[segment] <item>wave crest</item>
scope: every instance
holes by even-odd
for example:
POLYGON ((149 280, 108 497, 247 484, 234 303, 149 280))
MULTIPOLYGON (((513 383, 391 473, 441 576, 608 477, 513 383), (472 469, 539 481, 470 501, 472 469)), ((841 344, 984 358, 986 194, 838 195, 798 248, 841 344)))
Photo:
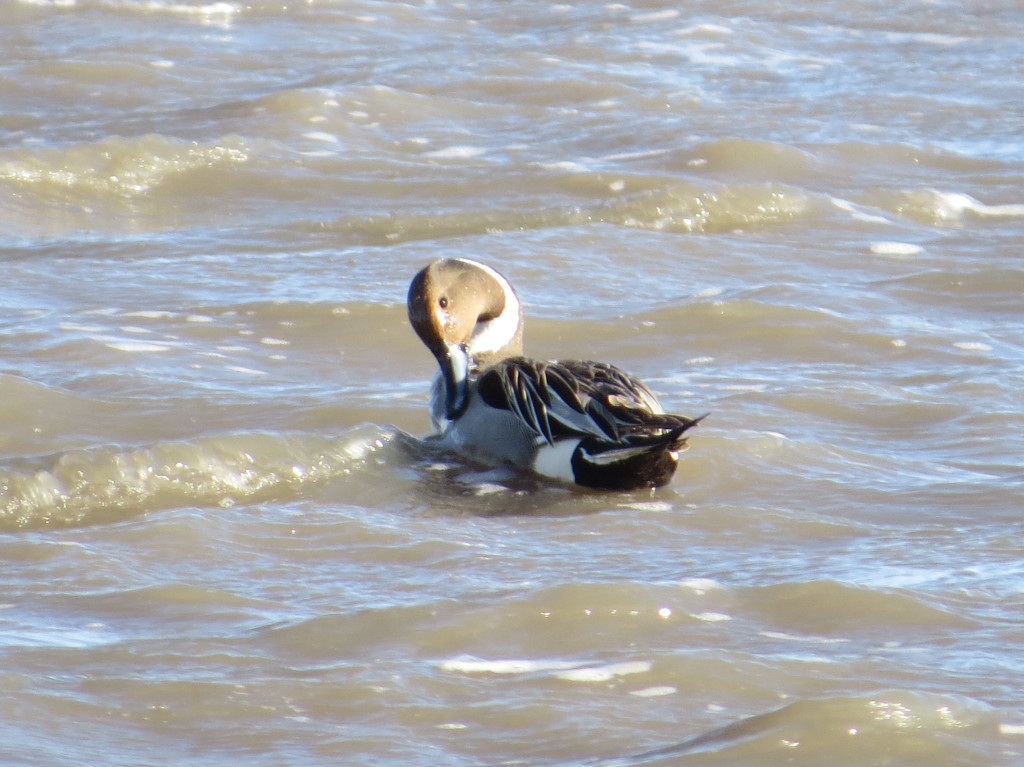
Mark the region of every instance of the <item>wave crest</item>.
POLYGON ((338 439, 308 435, 240 434, 164 443, 142 448, 101 447, 83 448, 33 460, 21 459, 16 466, 0 468, 0 529, 59 527, 112 522, 157 509, 184 505, 229 506, 240 500, 251 499, 343 475, 389 444, 398 432, 366 424, 352 429, 338 439))

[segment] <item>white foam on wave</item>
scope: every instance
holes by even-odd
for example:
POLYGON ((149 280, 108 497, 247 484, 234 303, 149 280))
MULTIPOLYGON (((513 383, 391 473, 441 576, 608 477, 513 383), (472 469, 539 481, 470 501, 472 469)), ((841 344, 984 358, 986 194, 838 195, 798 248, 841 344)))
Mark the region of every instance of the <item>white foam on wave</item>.
POLYGON ((970 212, 980 216, 995 217, 1024 217, 1024 204, 1010 204, 988 205, 966 194, 954 192, 936 192, 934 194, 937 213, 946 217, 959 217, 965 212, 970 212))
POLYGON ((656 512, 664 512, 671 511, 673 507, 670 503, 662 501, 640 501, 620 504, 619 508, 639 511, 656 512))
POLYGON ((730 68, 742 66, 744 62, 740 56, 730 53, 724 43, 716 42, 700 42, 685 40, 678 42, 665 42, 643 41, 637 43, 636 48, 645 52, 659 55, 674 56, 684 59, 694 66, 700 66, 730 68))
POLYGON ((706 578, 691 578, 680 581, 678 585, 683 588, 688 589, 700 597, 710 591, 723 590, 725 587, 720 583, 712 579, 706 578))
POLYGON ((172 312, 163 310, 139 310, 137 311, 125 312, 120 316, 127 317, 132 317, 150 319, 154 319, 169 318, 175 316, 172 312))
POLYGON ((227 2, 217 2, 197 5, 184 3, 170 2, 164 2, 160 0, 145 0, 147 1, 133 4, 149 11, 159 11, 206 17, 232 15, 240 12, 241 8, 239 4, 227 2))
POLYGON ((987 343, 975 341, 961 341, 959 342, 954 342, 952 345, 956 348, 967 351, 992 351, 993 347, 987 343))
POLYGON ((595 682, 608 681, 618 677, 649 672, 653 664, 647 661, 627 661, 596 666, 588 666, 579 662, 542 659, 502 659, 488 660, 470 656, 459 657, 437 662, 438 667, 444 671, 468 674, 486 674, 509 675, 544 673, 550 673, 556 678, 564 681, 585 682, 595 682))
POLYGON ((719 24, 709 23, 701 23, 679 30, 675 34, 678 36, 686 36, 698 34, 703 35, 709 34, 716 35, 733 35, 734 31, 728 27, 719 24))
POLYGON ((465 145, 456 145, 424 153, 424 156, 436 159, 470 159, 485 154, 487 150, 483 148, 465 145))
POLYGON ((655 11, 635 14, 630 17, 630 22, 640 22, 663 21, 675 18, 681 15, 681 11, 677 9, 666 9, 655 11))
POLYGON ((312 140, 328 143, 339 144, 340 140, 339 137, 331 133, 320 131, 312 131, 301 134, 303 137, 312 140))
POLYGON ((665 685, 661 686, 656 686, 630 691, 629 694, 636 697, 657 697, 669 695, 677 693, 678 689, 672 686, 665 685))
POLYGON ((64 331, 94 333, 102 332, 105 328, 100 326, 83 324, 71 322, 62 322, 58 324, 58 329, 64 331))
POLYGON ((547 660, 515 659, 488 660, 467 656, 462 656, 458 658, 438 662, 438 667, 444 671, 471 674, 526 674, 539 672, 556 671, 580 667, 578 662, 547 660))
POLYGON ((617 677, 650 672, 652 664, 646 661, 628 661, 600 666, 577 668, 560 672, 555 674, 556 678, 566 681, 591 682, 609 681, 617 677))
POLYGON ((508 488, 504 487, 503 485, 492 483, 483 482, 483 483, 474 484, 472 489, 475 495, 480 496, 494 495, 507 492, 508 488))
POLYGON ((763 631, 758 634, 767 638, 786 641, 791 641, 814 644, 833 644, 846 643, 850 641, 849 639, 836 637, 828 637, 808 635, 796 635, 783 632, 773 631, 763 631))
POLYGON ((726 385, 718 386, 717 388, 722 391, 747 392, 764 392, 767 388, 767 384, 734 384, 732 385, 726 385))
POLYGON ((600 162, 626 161, 648 159, 658 157, 668 154, 671 150, 660 148, 655 149, 613 153, 600 156, 596 159, 600 162))
POLYGON ((912 243, 908 243, 893 241, 881 241, 870 244, 869 248, 870 252, 876 255, 903 258, 912 257, 918 255, 924 251, 924 247, 912 243))
POLYGON ((109 348, 124 352, 135 353, 155 353, 168 351, 172 346, 167 343, 151 343, 123 340, 108 341, 105 345, 109 348))
POLYGON ((725 288, 718 286, 704 288, 692 294, 694 298, 703 299, 713 298, 721 295, 725 292, 725 288))
MULTIPOLYGON (((157 13, 174 14, 194 19, 203 24, 225 29, 229 28, 234 18, 242 9, 242 5, 234 2, 216 2, 201 4, 195 4, 183 2, 169 2, 165 0, 101 0, 97 5, 111 10, 144 13, 157 13)), ((45 8, 75 8, 79 6, 79 0, 17 0, 23 5, 45 8)))
POLYGON ((872 223, 891 224, 890 220, 882 216, 865 212, 860 208, 850 201, 840 198, 829 197, 831 204, 836 208, 850 214, 853 219, 868 223, 872 223))
MULTIPOLYGON (((204 18, 225 17, 231 17, 241 11, 241 4, 224 1, 201 4, 187 3, 164 0, 107 0, 100 4, 111 8, 133 10, 145 12, 168 13, 204 18)), ((77 5, 77 0, 22 0, 23 3, 37 5, 57 5, 62 6, 77 5)))
POLYGON ((546 170, 552 170, 570 172, 583 172, 587 170, 584 166, 576 162, 570 161, 554 161, 556 162, 539 163, 535 163, 536 166, 546 170))
POLYGON ((732 617, 723 613, 713 612, 703 612, 701 613, 691 614, 692 617, 705 622, 720 622, 731 621, 732 617))

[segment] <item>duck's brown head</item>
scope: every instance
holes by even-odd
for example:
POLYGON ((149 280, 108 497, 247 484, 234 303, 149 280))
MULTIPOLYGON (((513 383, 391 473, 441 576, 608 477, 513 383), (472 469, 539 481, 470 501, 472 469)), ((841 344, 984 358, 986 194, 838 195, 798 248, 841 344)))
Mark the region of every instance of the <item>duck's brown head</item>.
POLYGON ((507 357, 522 354, 522 308, 518 296, 507 279, 490 267, 467 259, 443 259, 431 263, 417 274, 410 285, 407 301, 408 315, 414 330, 439 363, 446 384, 446 414, 449 419, 457 418, 466 407, 468 376, 474 370, 484 368, 507 357))

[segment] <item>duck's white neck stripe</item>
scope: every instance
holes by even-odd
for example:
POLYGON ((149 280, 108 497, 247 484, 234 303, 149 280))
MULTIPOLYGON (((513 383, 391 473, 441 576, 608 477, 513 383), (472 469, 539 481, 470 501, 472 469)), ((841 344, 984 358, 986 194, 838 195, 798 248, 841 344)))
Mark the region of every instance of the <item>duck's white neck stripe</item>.
POLYGON ((499 273, 487 265, 468 259, 457 259, 479 268, 493 278, 500 286, 504 295, 504 309, 497 317, 486 322, 478 323, 468 343, 468 350, 471 357, 483 353, 498 351, 507 345, 514 337, 519 327, 520 315, 520 302, 509 282, 499 273))

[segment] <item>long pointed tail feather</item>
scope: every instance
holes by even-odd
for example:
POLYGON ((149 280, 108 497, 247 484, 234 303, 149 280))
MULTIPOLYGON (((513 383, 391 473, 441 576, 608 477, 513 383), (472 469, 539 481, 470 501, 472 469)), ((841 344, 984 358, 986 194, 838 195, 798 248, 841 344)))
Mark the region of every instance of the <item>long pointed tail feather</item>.
POLYGON ((696 419, 687 419, 672 415, 674 426, 668 430, 629 435, 618 442, 589 437, 580 441, 572 457, 572 468, 577 484, 603 489, 627 490, 661 486, 670 482, 678 464, 678 453, 685 448, 687 439, 684 433, 705 418, 706 414, 696 419))

